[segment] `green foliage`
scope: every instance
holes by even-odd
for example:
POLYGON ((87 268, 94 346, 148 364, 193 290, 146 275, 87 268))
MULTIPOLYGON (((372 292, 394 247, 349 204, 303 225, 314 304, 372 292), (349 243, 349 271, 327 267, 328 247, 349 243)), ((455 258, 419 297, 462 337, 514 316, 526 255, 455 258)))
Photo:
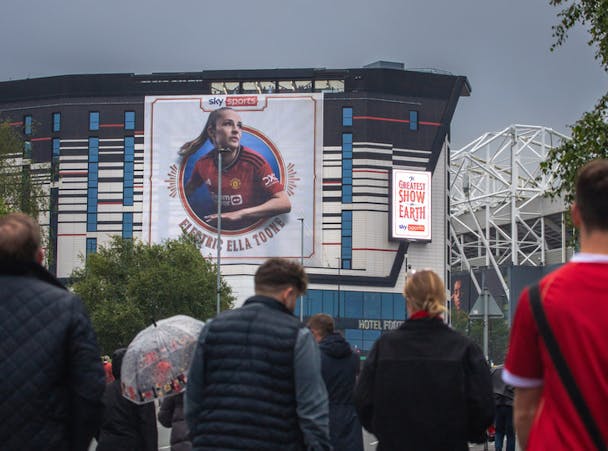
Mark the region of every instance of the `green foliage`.
POLYGON ((561 146, 550 149, 548 153, 546 161, 541 163, 541 168, 545 174, 554 174, 557 178, 556 184, 548 195, 555 196, 563 194, 568 203, 573 202, 575 178, 578 169, 586 163, 597 158, 608 158, 608 126, 606 122, 608 102, 608 93, 598 103, 593 111, 585 113, 582 118, 571 127, 572 133, 572 139, 564 142, 561 146))
POLYGON ((21 211, 28 214, 37 219, 41 211, 48 207, 48 197, 42 187, 32 182, 29 165, 17 164, 17 159, 23 155, 24 140, 17 130, 6 121, 0 123, 0 193, 1 209, 8 211, 21 211))
MULTIPOLYGON (((572 140, 563 143, 560 147, 552 149, 549 153, 546 162, 541 164, 542 171, 546 174, 556 174, 559 178, 548 194, 552 196, 557 196, 563 194, 568 202, 573 201, 575 177, 578 169, 587 162, 596 158, 608 158, 608 126, 606 122, 608 111, 608 92, 599 99, 592 111, 586 113, 575 124, 570 127, 572 131, 572 140)), ((550 0, 551 6, 565 6, 558 14, 559 23, 553 27, 553 36, 556 40, 551 48, 552 52, 567 40, 569 30, 578 24, 585 26, 590 36, 588 45, 595 48, 595 58, 599 60, 604 70, 608 72, 608 0, 583 0, 573 1, 568 6, 569 0, 550 0)))
MULTIPOLYGON (((490 319, 488 325, 488 351, 489 359, 495 364, 503 363, 509 339, 509 329, 507 320, 503 318, 490 319)), ((467 313, 461 310, 458 310, 452 313, 452 327, 467 336, 483 350, 483 319, 470 319, 467 313)))
MULTIPOLYGON (((578 24, 585 26, 590 36, 588 43, 591 46, 596 46, 595 56, 601 63, 605 71, 608 70, 608 0, 579 0, 573 2, 558 13, 559 24, 552 27, 553 31, 553 36, 556 40, 551 49, 552 51, 564 44, 568 36, 568 31, 578 24)), ((571 0, 550 0, 550 4, 554 6, 566 5, 571 0)))
MULTIPOLYGON (((141 242, 114 237, 109 245, 100 247, 98 252, 87 257, 85 267, 74 271, 72 277, 75 282, 71 287, 82 298, 88 309, 103 353, 110 354, 115 348, 127 346, 137 333, 154 321, 181 313, 204 321, 216 314, 216 267, 202 256, 198 247, 190 238, 184 237, 177 240, 169 240, 162 244, 148 245, 141 242)), ((230 308, 234 301, 230 287, 222 280, 221 292, 222 310, 230 308)))

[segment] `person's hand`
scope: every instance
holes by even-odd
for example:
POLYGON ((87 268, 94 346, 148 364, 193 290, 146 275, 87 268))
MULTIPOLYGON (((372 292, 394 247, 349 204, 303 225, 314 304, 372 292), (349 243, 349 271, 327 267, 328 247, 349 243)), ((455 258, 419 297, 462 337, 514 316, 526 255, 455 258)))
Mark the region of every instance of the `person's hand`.
MULTIPOLYGON (((244 210, 239 210, 237 211, 229 212, 221 214, 222 220, 228 223, 240 221, 246 218, 246 214, 245 214, 244 210)), ((217 214, 211 214, 204 217, 204 221, 212 225, 217 225, 217 214)))

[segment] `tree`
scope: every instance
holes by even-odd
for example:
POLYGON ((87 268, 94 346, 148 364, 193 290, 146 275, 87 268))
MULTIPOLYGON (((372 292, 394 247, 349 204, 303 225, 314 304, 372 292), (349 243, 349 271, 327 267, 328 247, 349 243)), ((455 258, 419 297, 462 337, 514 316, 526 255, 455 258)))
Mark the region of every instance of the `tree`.
MULTIPOLYGON (((156 320, 179 314, 185 314, 204 321, 216 314, 216 267, 202 256, 198 247, 191 238, 184 236, 176 240, 169 240, 161 244, 147 245, 139 241, 113 237, 111 242, 86 258, 84 267, 73 272, 73 290, 82 298, 88 309, 103 353, 110 354, 114 349, 127 346, 138 332, 156 320)), ((234 301, 230 287, 222 280, 221 285, 222 310, 230 308, 234 301)))
POLYGON ((8 121, 0 122, 0 201, 3 209, 7 211, 21 211, 28 214, 37 219, 40 212, 48 206, 48 198, 42 186, 37 184, 32 180, 29 164, 24 164, 21 160, 25 143, 23 138, 8 121))
MULTIPOLYGON (((572 139, 549 151, 546 161, 540 164, 542 171, 546 174, 552 173, 558 176, 556 183, 549 194, 553 196, 564 195, 567 202, 572 203, 574 192, 574 182, 577 170, 588 161, 597 158, 608 158, 608 93, 605 93, 596 104, 593 110, 586 113, 572 127, 572 139)), ((608 72, 608 0, 581 0, 573 2, 558 13, 559 23, 553 27, 553 35, 555 41, 551 48, 552 52, 567 40, 569 30, 578 24, 586 26, 590 36, 588 45, 596 47, 595 58, 599 60, 604 70, 608 72)), ((550 0, 550 5, 557 6, 568 4, 570 0, 550 0)))

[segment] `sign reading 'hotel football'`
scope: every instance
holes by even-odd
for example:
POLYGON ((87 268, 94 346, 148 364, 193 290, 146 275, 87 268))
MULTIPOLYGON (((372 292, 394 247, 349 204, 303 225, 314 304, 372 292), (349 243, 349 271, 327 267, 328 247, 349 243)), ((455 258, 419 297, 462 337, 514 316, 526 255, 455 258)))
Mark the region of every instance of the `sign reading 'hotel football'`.
POLYGON ((431 172, 393 169, 391 179, 391 230, 390 237, 397 240, 426 241, 431 240, 431 172))

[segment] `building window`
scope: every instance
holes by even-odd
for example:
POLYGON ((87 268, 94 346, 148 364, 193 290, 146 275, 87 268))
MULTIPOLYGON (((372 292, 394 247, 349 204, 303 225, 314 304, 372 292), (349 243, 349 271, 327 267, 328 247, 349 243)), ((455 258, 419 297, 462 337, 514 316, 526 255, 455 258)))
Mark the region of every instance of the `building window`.
POLYGON ((125 130, 134 130, 135 128, 135 112, 131 111, 125 111, 124 116, 124 126, 125 130))
POLYGON ((59 178, 59 168, 60 146, 60 142, 59 138, 52 138, 52 158, 51 165, 52 181, 57 182, 59 178))
POLYGON ((27 159, 31 159, 32 157, 32 146, 30 141, 26 141, 24 142, 23 151, 23 158, 27 159))
POLYGON ((89 115, 89 130, 91 131, 95 131, 99 130, 99 126, 100 114, 99 112, 90 112, 89 115))
POLYGON ((24 133, 27 137, 28 136, 32 134, 32 116, 30 115, 25 115, 24 118, 23 122, 24 124, 24 133))
POLYGON ((414 131, 418 130, 418 111, 409 111, 409 130, 414 131))
POLYGON ((86 253, 87 257, 88 255, 96 253, 97 249, 97 239, 95 238, 87 238, 86 241, 86 253))
POLYGON ((53 159, 59 158, 60 154, 60 139, 58 138, 53 138, 52 143, 52 155, 53 159))
POLYGON ((352 269, 352 211, 342 211, 341 240, 341 256, 340 261, 342 269, 352 269))
POLYGON ((132 239, 133 237, 133 213, 131 212, 125 212, 122 219, 123 223, 122 238, 127 239, 132 239))
POLYGON ((342 136, 342 203, 352 203, 352 151, 353 147, 352 142, 352 133, 343 133, 342 136))
POLYGON ((342 125, 346 127, 348 126, 352 126, 353 122, 353 111, 352 107, 343 107, 342 110, 342 125))
POLYGON ((97 230, 98 184, 99 154, 99 138, 89 138, 88 178, 87 187, 87 231, 92 232, 97 230))
POLYGON ((124 137, 124 154, 123 173, 124 171, 123 180, 123 205, 128 206, 133 206, 134 176, 134 137, 124 137))
POLYGON ((58 112, 56 112, 52 114, 52 131, 55 132, 60 132, 61 128, 61 114, 58 112))

